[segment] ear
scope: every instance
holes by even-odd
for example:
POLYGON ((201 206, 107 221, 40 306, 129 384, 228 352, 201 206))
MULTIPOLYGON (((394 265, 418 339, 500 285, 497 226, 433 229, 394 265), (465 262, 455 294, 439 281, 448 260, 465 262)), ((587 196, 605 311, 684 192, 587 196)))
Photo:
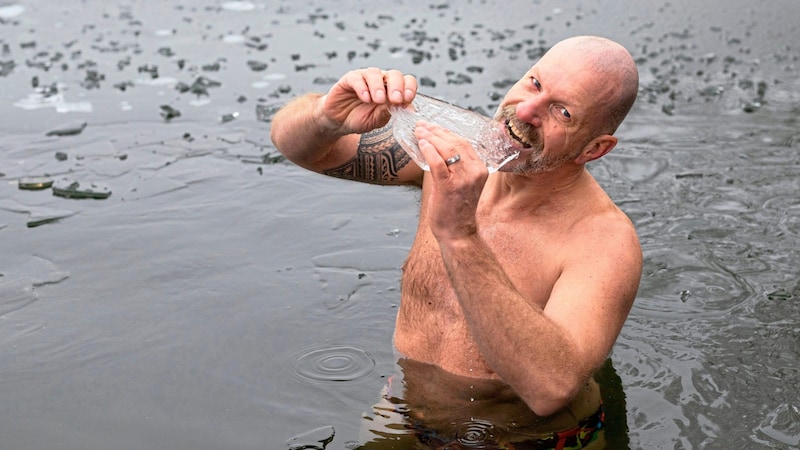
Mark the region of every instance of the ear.
POLYGON ((615 147, 618 141, 618 139, 614 136, 606 134, 597 137, 591 141, 587 145, 580 154, 574 161, 578 164, 584 164, 597 159, 605 155, 615 147))

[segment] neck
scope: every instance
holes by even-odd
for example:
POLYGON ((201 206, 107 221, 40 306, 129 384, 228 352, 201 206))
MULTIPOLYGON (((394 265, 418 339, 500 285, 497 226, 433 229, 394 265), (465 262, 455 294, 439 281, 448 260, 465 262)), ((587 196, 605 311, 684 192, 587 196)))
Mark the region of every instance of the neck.
POLYGON ((519 205, 527 209, 533 208, 537 209, 551 205, 563 209, 566 200, 574 198, 572 194, 578 190, 586 188, 590 184, 594 183, 594 179, 588 172, 583 165, 566 164, 552 171, 535 173, 524 173, 498 172, 486 182, 490 187, 485 200, 498 204, 505 204, 509 206, 519 205))

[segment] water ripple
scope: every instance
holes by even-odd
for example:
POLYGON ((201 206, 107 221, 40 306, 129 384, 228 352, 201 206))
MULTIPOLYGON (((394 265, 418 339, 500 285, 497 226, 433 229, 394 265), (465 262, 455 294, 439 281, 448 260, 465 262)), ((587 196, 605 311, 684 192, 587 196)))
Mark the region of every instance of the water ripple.
POLYGON ((665 159, 656 157, 649 154, 640 156, 632 156, 614 155, 610 157, 606 164, 612 167, 612 174, 616 176, 621 176, 632 183, 636 184, 640 183, 644 183, 655 178, 666 170, 669 164, 665 159))
POLYGON ((293 374, 302 380, 316 383, 353 382, 367 377, 375 370, 376 360, 367 350, 352 346, 336 346, 320 348, 308 349, 303 351, 296 357, 293 367, 293 374))
POLYGON ((654 317, 662 316, 674 318, 689 314, 693 316, 699 315, 712 316, 723 314, 745 303, 753 294, 753 289, 743 278, 724 267, 701 244, 687 243, 674 242, 665 244, 645 246, 646 259, 640 295, 635 304, 636 309, 654 317))
POLYGON ((494 425, 489 421, 473 419, 462 424, 456 432, 456 439, 462 445, 468 448, 483 449, 496 448, 496 444, 494 438, 494 425))

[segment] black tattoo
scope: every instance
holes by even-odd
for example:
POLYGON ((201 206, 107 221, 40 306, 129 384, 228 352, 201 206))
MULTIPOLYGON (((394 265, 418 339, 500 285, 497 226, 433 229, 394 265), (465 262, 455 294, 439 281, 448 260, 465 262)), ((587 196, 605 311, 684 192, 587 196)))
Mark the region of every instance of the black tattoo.
POLYGON ((411 162, 411 158, 393 137, 391 125, 387 126, 362 134, 355 158, 340 166, 326 171, 325 175, 346 179, 379 184, 391 184, 398 181, 398 171, 411 162))

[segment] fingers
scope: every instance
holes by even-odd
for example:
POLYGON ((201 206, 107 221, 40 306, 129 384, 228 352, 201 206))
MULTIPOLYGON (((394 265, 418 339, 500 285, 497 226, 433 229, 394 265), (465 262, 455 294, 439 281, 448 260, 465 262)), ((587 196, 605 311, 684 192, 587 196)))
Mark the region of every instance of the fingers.
POLYGON ((406 75, 397 70, 383 70, 376 68, 368 68, 353 71, 346 74, 342 81, 352 89, 362 102, 380 104, 390 103, 395 104, 410 103, 416 94, 417 88, 417 79, 411 75, 406 75))
POLYGON ((389 70, 384 73, 385 86, 387 91, 388 100, 394 104, 399 104, 410 103, 416 94, 417 88, 417 81, 414 76, 404 74, 396 70, 389 70))
POLYGON ((417 122, 415 132, 419 142, 419 146, 423 156, 430 166, 440 164, 449 167, 459 164, 459 165, 480 159, 472 148, 468 141, 455 135, 439 126, 425 122, 417 122))

